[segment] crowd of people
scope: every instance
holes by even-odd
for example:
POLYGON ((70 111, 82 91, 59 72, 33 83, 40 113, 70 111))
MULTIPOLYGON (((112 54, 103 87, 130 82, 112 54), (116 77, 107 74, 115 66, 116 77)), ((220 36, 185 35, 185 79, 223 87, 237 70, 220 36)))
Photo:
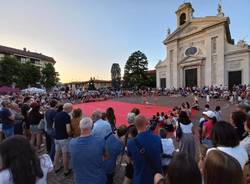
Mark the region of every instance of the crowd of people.
POLYGON ((1 97, 0 122, 0 184, 46 184, 48 175, 51 171, 56 174, 63 173, 64 177, 70 177, 73 173, 74 183, 79 184, 113 184, 117 175, 122 178, 121 183, 126 184, 224 184, 244 184, 249 182, 250 130, 250 106, 247 100, 247 89, 239 88, 238 91, 246 92, 240 104, 235 105, 235 110, 231 113, 229 122, 223 121, 223 117, 228 116, 221 113, 219 106, 212 110, 208 104, 204 107, 191 106, 187 101, 173 108, 170 113, 160 112, 148 120, 137 107, 127 113, 127 124, 117 127, 116 110, 111 107, 104 112, 97 109, 90 117, 85 116, 81 109, 74 109, 72 103, 62 98, 50 94, 36 95, 14 95, 1 97), (196 123, 194 116, 197 109, 202 110, 202 116, 196 123))

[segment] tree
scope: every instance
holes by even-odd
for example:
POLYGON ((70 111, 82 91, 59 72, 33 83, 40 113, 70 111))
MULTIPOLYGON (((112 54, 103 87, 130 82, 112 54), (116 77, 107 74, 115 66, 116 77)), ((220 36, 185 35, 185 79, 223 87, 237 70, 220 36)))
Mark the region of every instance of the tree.
POLYGON ((7 85, 9 86, 13 84, 13 83, 17 83, 18 77, 19 79, 19 74, 21 63, 19 63, 17 59, 15 57, 5 56, 4 58, 0 60, 0 85, 7 85))
POLYGON ((91 77, 88 84, 88 90, 96 90, 95 83, 95 78, 93 78, 91 77))
POLYGON ((22 87, 27 87, 28 85, 33 86, 37 86, 40 81, 41 77, 40 68, 34 65, 30 62, 25 62, 27 63, 21 64, 21 66, 19 72, 18 86, 22 87))
POLYGON ((147 82, 147 86, 151 88, 155 88, 156 86, 156 75, 148 75, 147 82))
POLYGON ((148 69, 148 61, 146 55, 140 51, 135 51, 137 52, 132 53, 130 57, 128 59, 125 66, 124 75, 124 87, 127 88, 136 88, 136 89, 146 85, 147 80, 147 76, 146 72, 148 69))
POLYGON ((121 69, 119 64, 117 63, 113 63, 111 69, 111 74, 112 86, 114 89, 118 89, 119 90, 121 86, 121 69))
POLYGON ((47 63, 49 64, 46 64, 44 68, 42 69, 41 74, 42 74, 41 79, 41 84, 47 89, 49 89, 55 86, 59 80, 59 79, 58 75, 59 76, 58 72, 56 72, 54 67, 51 63, 47 63))

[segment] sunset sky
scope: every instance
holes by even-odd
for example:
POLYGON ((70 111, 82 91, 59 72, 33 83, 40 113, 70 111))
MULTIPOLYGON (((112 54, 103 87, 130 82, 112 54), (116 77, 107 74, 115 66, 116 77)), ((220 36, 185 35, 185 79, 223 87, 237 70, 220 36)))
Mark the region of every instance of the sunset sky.
MULTIPOLYGON (((149 68, 153 69, 159 59, 164 59, 166 54, 165 46, 162 43, 167 33, 168 27, 173 31, 176 27, 176 21, 175 12, 183 0, 24 0, 2 0, 0 7, 0 45, 8 46, 22 49, 24 47, 31 51, 35 51, 53 57, 57 62, 55 66, 60 75, 61 81, 63 82, 87 80, 92 76, 101 79, 110 79, 110 69, 113 62, 118 62, 122 68, 122 72, 127 59, 132 52, 139 50, 145 53, 149 61, 149 68)), ((244 38, 250 45, 250 13, 249 9, 250 5, 250 0, 222 0, 224 15, 230 17, 231 21, 230 25, 232 37, 237 41, 244 38)), ((209 16, 216 15, 218 0, 191 0, 194 10, 194 16, 209 16)))

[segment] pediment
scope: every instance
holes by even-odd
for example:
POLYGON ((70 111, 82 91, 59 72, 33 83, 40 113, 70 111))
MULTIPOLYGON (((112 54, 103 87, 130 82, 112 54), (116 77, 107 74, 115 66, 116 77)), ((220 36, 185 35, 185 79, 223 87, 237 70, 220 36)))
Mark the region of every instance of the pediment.
POLYGON ((205 60, 205 57, 199 56, 188 56, 184 58, 178 62, 178 65, 183 64, 189 63, 192 62, 201 61, 205 60))
POLYGON ((166 60, 163 61, 159 60, 159 61, 155 67, 156 68, 166 67, 167 65, 166 60))
POLYGON ((224 17, 222 18, 218 18, 211 17, 207 18, 195 18, 191 20, 193 21, 188 22, 183 25, 179 27, 165 39, 163 43, 166 44, 171 41, 187 36, 200 32, 212 26, 217 25, 223 23, 228 20, 224 17))

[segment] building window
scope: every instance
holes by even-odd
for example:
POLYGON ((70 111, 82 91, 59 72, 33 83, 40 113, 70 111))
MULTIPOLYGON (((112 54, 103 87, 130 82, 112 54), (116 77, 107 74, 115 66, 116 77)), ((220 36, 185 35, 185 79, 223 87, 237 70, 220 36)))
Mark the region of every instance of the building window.
POLYGON ((180 26, 186 23, 186 14, 184 13, 183 12, 180 16, 180 26))
POLYGON ((212 54, 218 53, 217 52, 217 37, 212 37, 211 42, 211 46, 212 54))

